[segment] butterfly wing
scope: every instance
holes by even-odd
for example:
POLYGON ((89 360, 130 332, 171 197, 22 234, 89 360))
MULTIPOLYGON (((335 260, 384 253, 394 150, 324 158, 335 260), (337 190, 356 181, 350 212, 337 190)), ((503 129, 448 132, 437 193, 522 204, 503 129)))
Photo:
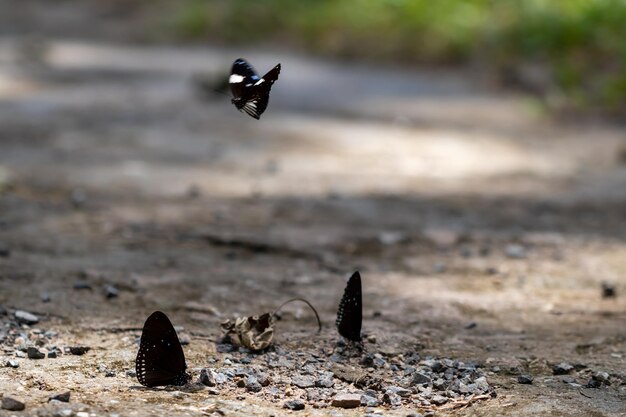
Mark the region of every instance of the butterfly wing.
POLYGON ((150 387, 168 385, 185 385, 191 377, 185 372, 186 364, 183 351, 174 328, 167 316, 159 310, 149 316, 144 325, 139 349, 136 359, 136 372, 138 380, 142 385, 150 387))
POLYGON ((266 110, 269 100, 269 96, 271 88, 278 78, 282 66, 278 64, 260 79, 253 84, 250 96, 243 108, 246 113, 258 120, 261 114, 266 110))
POLYGON ((354 341, 361 341, 362 311, 362 291, 360 274, 357 270, 349 279, 342 298, 339 304, 336 322, 339 334, 349 340, 354 341))
POLYGON ((229 79, 229 83, 234 99, 242 99, 246 93, 246 89, 248 89, 256 83, 260 79, 254 69, 246 60, 239 58, 233 63, 229 79))
POLYGON ((280 63, 261 78, 256 73, 252 66, 246 61, 240 58, 234 62, 229 80, 229 84, 233 95, 233 102, 239 110, 243 111, 252 117, 258 120, 267 107, 269 99, 269 94, 272 86, 278 78, 281 68, 280 63))

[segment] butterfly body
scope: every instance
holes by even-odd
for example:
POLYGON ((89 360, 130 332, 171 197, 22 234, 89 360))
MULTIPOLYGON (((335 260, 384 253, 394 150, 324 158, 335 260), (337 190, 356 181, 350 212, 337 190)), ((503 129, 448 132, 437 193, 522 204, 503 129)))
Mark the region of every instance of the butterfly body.
POLYGON ((238 110, 245 112, 252 117, 258 120, 267 107, 269 99, 269 94, 272 86, 278 78, 282 66, 279 64, 262 77, 259 76, 251 65, 245 59, 239 58, 233 64, 229 79, 229 83, 233 97, 231 101, 238 110))
POLYGON ((183 351, 174 327, 166 315, 160 311, 156 311, 149 316, 144 325, 141 338, 139 350, 136 359, 136 372, 138 380, 142 385, 150 387, 169 385, 185 385, 192 377, 186 372, 187 368, 183 351))
POLYGON ((360 274, 357 270, 349 279, 340 302, 337 314, 336 325, 340 335, 351 341, 357 342, 361 342, 362 310, 362 291, 360 274))

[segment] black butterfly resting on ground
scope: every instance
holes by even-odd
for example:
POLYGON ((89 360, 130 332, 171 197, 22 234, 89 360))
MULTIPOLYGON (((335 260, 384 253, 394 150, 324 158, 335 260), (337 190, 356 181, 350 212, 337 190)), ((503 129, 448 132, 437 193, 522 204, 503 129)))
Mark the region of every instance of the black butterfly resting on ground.
POLYGON ((251 65, 241 57, 233 63, 229 82, 233 96, 232 102, 238 110, 244 111, 249 115, 258 120, 267 107, 271 88, 274 83, 278 78, 281 68, 280 63, 261 78, 257 74, 251 65))
POLYGON ((166 315, 160 311, 156 311, 149 316, 144 325, 141 338, 140 347, 136 359, 136 372, 139 382, 143 385, 149 387, 171 385, 185 385, 192 377, 185 372, 187 368, 183 351, 174 327, 166 315))
POLYGON ((349 279, 342 298, 339 304, 336 322, 339 334, 349 340, 357 342, 361 342, 362 310, 362 300, 361 277, 357 270, 349 279))

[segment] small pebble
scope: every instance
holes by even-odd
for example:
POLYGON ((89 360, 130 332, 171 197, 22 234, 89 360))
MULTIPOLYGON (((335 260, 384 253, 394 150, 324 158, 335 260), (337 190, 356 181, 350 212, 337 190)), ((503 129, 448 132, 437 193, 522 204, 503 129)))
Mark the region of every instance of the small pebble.
POLYGON ((395 407, 399 406, 402 404, 402 400, 400 396, 394 393, 385 393, 383 396, 383 401, 388 404, 395 407))
POLYGON ((71 191, 70 198, 70 200, 72 204, 75 208, 79 208, 83 207, 87 200, 87 195, 84 189, 80 188, 76 188, 71 191))
POLYGON ((41 302, 46 303, 47 303, 51 301, 51 298, 48 292, 43 292, 40 294, 40 298, 41 302))
POLYGON ((320 387, 327 388, 331 388, 334 386, 333 373, 331 372, 325 372, 323 375, 318 378, 315 382, 315 386, 320 387))
POLYGON ((553 366, 553 374, 556 375, 564 375, 569 374, 572 370, 573 372, 574 368, 572 365, 568 363, 563 362, 553 366))
POLYGON ((448 402, 448 398, 444 397, 441 395, 434 395, 430 401, 436 405, 442 405, 448 402))
POLYGON ((296 386, 300 388, 310 388, 315 386, 316 384, 315 378, 311 376, 297 375, 291 379, 291 383, 296 386))
POLYGON ((57 358, 57 352, 56 350, 52 350, 48 352, 47 355, 48 358, 57 358))
POLYGON ((426 384, 431 382, 431 378, 427 375, 423 373, 417 372, 413 373, 412 382, 414 384, 426 384))
POLYGON ((360 406, 361 402, 361 394, 340 392, 333 399, 331 405, 335 407, 344 408, 355 408, 360 406))
POLYGON ((48 401, 55 400, 68 403, 70 399, 70 391, 66 391, 66 392, 55 394, 49 397, 48 401))
POLYGON ((506 255, 510 258, 515 259, 522 259, 526 257, 526 249, 524 246, 517 244, 510 244, 506 246, 505 251, 506 255))
POLYGON ((17 368, 19 367, 19 362, 15 360, 7 360, 5 363, 5 365, 6 367, 17 368))
POLYGON ((379 401, 376 397, 367 395, 362 395, 361 398, 361 404, 362 406, 371 407, 376 407, 380 405, 379 401))
POLYGON ((73 346, 69 347, 69 352, 73 355, 81 356, 88 352, 91 348, 87 346, 73 346))
POLYGON ((11 251, 9 247, 4 244, 1 244, 0 242, 0 257, 6 258, 10 257, 11 253, 11 251))
POLYGON ((602 288, 602 298, 615 298, 617 295, 615 287, 612 283, 604 282, 601 284, 602 288))
POLYGON ((257 392, 261 391, 262 387, 255 376, 250 375, 246 377, 245 382, 245 386, 247 391, 252 392, 257 392))
POLYGON ((35 347, 32 347, 32 346, 27 348, 27 355, 29 359, 42 359, 46 357, 46 355, 35 347))
POLYGON ((92 290, 92 287, 90 283, 83 281, 78 281, 73 284, 73 289, 76 290, 92 290))
POLYGON ((14 314, 15 319, 21 324, 25 324, 30 325, 35 324, 39 322, 39 318, 37 316, 26 311, 18 310, 16 310, 14 314))
POLYGON ((297 410, 302 410, 305 408, 305 404, 303 401, 299 400, 291 400, 284 403, 283 407, 292 410, 299 411, 297 410))
POLYGON ((526 375, 522 375, 518 376, 517 380, 519 384, 532 384, 532 383, 534 379, 531 375, 524 374, 526 375))
POLYGON ((2 398, 1 408, 6 410, 13 411, 21 411, 25 409, 25 403, 22 401, 16 398, 10 396, 4 395, 2 398))
POLYGON ((109 284, 103 286, 103 292, 106 298, 108 299, 117 298, 119 294, 119 290, 114 286, 109 284))
POLYGON ((207 386, 212 387, 216 386, 215 377, 214 379, 213 372, 207 368, 203 368, 200 373, 199 382, 204 385, 207 386))
POLYGON ((602 382, 598 380, 591 378, 586 385, 587 388, 599 388, 602 386, 602 382))

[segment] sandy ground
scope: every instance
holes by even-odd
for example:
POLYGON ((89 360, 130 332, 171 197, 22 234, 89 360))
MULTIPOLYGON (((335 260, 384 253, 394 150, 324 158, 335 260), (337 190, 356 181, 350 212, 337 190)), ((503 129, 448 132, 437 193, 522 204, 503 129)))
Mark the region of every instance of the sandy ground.
MULTIPOLYGON (((456 412, 437 410, 435 415, 546 415, 619 416, 626 414, 626 166, 624 156, 626 130, 601 124, 564 125, 548 121, 526 99, 482 89, 461 74, 409 72, 316 60, 282 53, 201 48, 128 46, 117 43, 53 38, 43 43, 19 36, 4 36, 0 43, 0 242, 5 253, 0 259, 0 306, 36 312, 42 320, 32 328, 59 332, 50 343, 60 346, 86 345, 92 348, 86 355, 39 360, 17 358, 19 368, 0 368, 0 392, 19 396, 28 404, 25 412, 0 411, 0 415, 52 415, 58 407, 46 405, 47 396, 70 388, 73 399, 64 408, 102 415, 202 415, 259 416, 291 414, 281 404, 243 390, 212 396, 203 391, 144 390, 125 370, 133 369, 140 327, 151 310, 163 309, 191 340, 184 349, 194 377, 215 358, 220 321, 229 316, 269 311, 289 297, 305 297, 318 307, 326 328, 316 336, 309 312, 294 305, 280 323, 277 345, 295 351, 335 340, 334 315, 347 275, 358 267, 364 278, 364 331, 377 337, 369 351, 414 351, 423 356, 446 357, 481 363, 499 396, 456 412), (236 111, 225 96, 201 101, 190 80, 197 73, 221 74, 237 56, 245 56, 262 71, 281 61, 284 70, 272 93, 269 109, 259 122, 236 111), (575 386, 552 374, 552 365, 562 362, 576 364, 575 386), (612 385, 594 389, 583 387, 594 372, 608 372, 612 385), (614 283, 618 297, 601 299, 601 282, 614 283), (117 298, 105 299, 100 287, 112 283, 121 291, 117 298), (517 384, 519 373, 534 375, 533 385, 517 384), (74 290, 76 282, 89 282, 92 290, 74 290), (117 372, 106 378, 104 368, 117 372)), ((366 409, 307 408, 298 415, 359 416, 366 409)), ((417 408, 377 408, 384 416, 405 416, 417 408)), ((14 358, 13 346, 6 346, 1 362, 14 358)))

